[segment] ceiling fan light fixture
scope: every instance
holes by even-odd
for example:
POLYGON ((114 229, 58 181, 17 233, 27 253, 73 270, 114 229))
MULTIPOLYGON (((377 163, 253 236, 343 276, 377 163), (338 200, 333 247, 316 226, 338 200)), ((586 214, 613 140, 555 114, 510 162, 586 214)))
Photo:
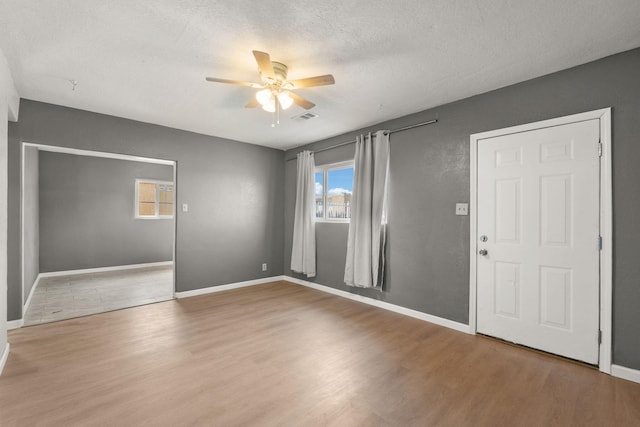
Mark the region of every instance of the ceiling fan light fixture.
POLYGON ((260 105, 263 110, 272 113, 274 119, 272 126, 279 124, 279 117, 281 110, 286 110, 294 104, 307 110, 312 108, 316 105, 299 95, 294 90, 305 88, 335 84, 335 78, 330 74, 293 80, 288 80, 288 67, 284 64, 276 61, 272 61, 268 53, 254 50, 253 54, 259 69, 262 82, 256 83, 212 77, 206 77, 206 80, 212 82, 247 86, 258 90, 253 98, 246 104, 244 108, 254 108, 260 105))
POLYGON ((263 106, 269 103, 273 103, 273 94, 271 90, 267 88, 262 90, 261 90, 256 93, 256 98, 259 103, 263 106))
POLYGON ((268 112, 273 113, 276 111, 275 100, 276 99, 272 97, 267 103, 261 105, 263 110, 268 112))
POLYGON ((277 95, 277 96, 279 103, 283 110, 285 110, 289 108, 293 103, 293 99, 290 97, 288 92, 282 92, 277 95))

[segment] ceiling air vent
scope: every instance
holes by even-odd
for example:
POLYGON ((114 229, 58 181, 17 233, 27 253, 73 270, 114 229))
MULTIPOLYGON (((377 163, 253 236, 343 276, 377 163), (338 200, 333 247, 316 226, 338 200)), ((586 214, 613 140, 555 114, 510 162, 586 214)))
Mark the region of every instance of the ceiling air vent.
POLYGON ((297 121, 305 121, 317 118, 318 117, 320 117, 318 115, 310 112, 308 112, 298 116, 294 116, 293 119, 297 121))

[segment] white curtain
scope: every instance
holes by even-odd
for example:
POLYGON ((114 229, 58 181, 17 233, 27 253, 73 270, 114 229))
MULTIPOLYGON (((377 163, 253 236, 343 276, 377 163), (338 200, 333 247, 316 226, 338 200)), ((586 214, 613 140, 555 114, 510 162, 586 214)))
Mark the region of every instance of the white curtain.
POLYGON ((291 260, 291 270, 299 273, 303 273, 310 277, 315 277, 316 271, 315 215, 315 165, 313 152, 306 151, 297 154, 297 184, 294 219, 293 240, 291 260))
POLYGON ((386 240, 388 169, 389 157, 389 137, 387 132, 379 131, 374 135, 370 134, 356 138, 356 145, 354 161, 354 177, 351 214, 348 237, 347 253, 344 280, 347 285, 368 288, 382 288, 384 275, 384 251, 386 240))

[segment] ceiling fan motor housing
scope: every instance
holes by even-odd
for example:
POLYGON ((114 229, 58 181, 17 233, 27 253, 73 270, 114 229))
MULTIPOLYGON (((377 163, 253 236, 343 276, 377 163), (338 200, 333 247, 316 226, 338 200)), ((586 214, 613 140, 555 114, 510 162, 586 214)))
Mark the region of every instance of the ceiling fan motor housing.
POLYGON ((279 63, 281 62, 272 61, 273 70, 277 80, 284 81, 286 81, 288 72, 288 68, 285 64, 279 63))

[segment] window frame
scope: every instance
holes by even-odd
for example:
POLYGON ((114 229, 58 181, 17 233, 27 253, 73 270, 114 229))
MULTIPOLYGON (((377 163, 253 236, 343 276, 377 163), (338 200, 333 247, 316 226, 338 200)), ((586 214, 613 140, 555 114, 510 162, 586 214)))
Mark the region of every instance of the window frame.
POLYGON ((138 178, 135 180, 134 203, 134 218, 146 220, 149 219, 173 219, 176 211, 175 204, 176 206, 175 193, 175 183, 172 181, 167 181, 152 179, 146 179, 138 178), (152 216, 148 215, 139 215, 139 182, 155 184, 156 186, 155 209, 155 215, 152 216), (173 203, 173 210, 171 215, 160 215, 159 205, 160 205, 158 184, 167 184, 172 185, 174 194, 173 203))
POLYGON ((316 165, 314 172, 314 183, 315 181, 315 174, 322 173, 323 179, 322 185, 323 189, 322 199, 323 213, 323 217, 319 218, 314 215, 314 219, 316 222, 329 223, 350 223, 350 218, 326 218, 327 208, 328 175, 329 171, 342 169, 353 168, 355 164, 354 160, 348 160, 339 162, 320 165, 316 165))

